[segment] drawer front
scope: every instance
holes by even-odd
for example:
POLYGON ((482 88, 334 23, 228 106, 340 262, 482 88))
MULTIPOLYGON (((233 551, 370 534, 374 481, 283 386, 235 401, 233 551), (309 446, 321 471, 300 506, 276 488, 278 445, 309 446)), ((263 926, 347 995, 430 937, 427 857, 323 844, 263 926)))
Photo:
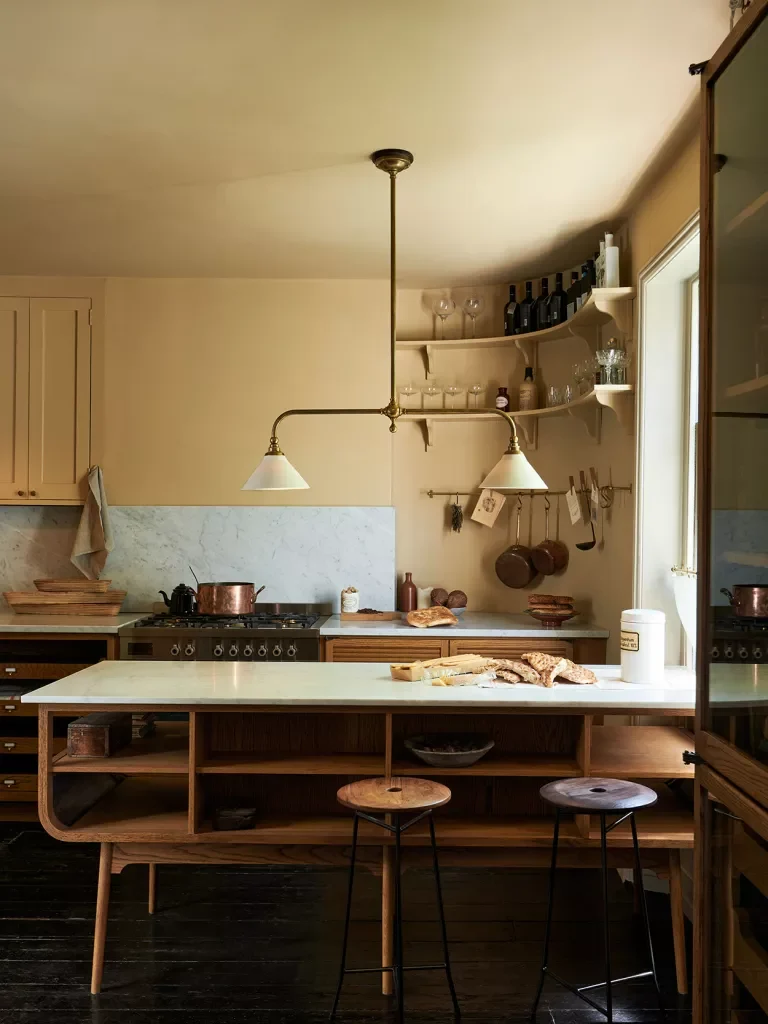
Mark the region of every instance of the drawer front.
POLYGON ((335 662, 382 663, 407 662, 437 658, 446 655, 449 641, 438 638, 427 639, 361 637, 357 638, 331 639, 326 642, 326 660, 335 662))
POLYGON ((13 774, 8 772, 0 774, 0 801, 32 801, 37 799, 38 776, 34 774, 13 774))
POLYGON ((514 658, 528 652, 538 652, 570 658, 572 654, 572 646, 568 641, 555 638, 547 639, 537 637, 507 638, 459 639, 450 641, 450 655, 473 653, 487 657, 514 658))
MULTIPOLYGON (((37 717, 39 707, 35 704, 22 704, 18 698, 0 698, 0 720, 4 717, 37 717)), ((3 728, 0 724, 0 732, 3 728)))
POLYGON ((38 741, 37 736, 0 736, 0 754, 31 754, 36 755, 38 752, 38 741))
POLYGON ((88 667, 88 664, 57 663, 12 661, 13 662, 0 662, 0 678, 7 681, 22 680, 54 680, 62 678, 88 667))

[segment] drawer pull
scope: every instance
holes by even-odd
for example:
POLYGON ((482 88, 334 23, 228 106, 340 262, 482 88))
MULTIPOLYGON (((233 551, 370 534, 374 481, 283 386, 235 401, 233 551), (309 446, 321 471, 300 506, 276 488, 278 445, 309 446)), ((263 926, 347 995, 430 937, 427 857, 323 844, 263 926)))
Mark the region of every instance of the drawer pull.
POLYGON ((15 674, 17 671, 16 667, 8 666, 6 666, 4 671, 8 674, 15 674))
POLYGON ((7 750, 12 750, 17 746, 16 742, 8 741, 10 742, 5 742, 3 743, 3 747, 7 750))
POLYGON ((17 710, 18 706, 15 704, 6 704, 3 709, 7 712, 13 712, 17 710))
POLYGON ((4 779, 3 781, 3 785, 10 788, 11 787, 15 785, 16 785, 17 780, 13 779, 4 779))

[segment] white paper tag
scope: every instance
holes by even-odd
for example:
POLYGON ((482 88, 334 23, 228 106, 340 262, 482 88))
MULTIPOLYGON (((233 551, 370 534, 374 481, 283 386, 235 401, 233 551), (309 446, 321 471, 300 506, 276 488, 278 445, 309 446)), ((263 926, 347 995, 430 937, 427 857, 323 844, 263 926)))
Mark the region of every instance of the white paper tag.
POLYGON ((578 524, 582 517, 582 511, 579 497, 574 488, 570 488, 566 495, 566 500, 569 514, 572 526, 578 524))
POLYGON ((597 485, 593 481, 590 493, 591 517, 592 521, 596 522, 598 518, 598 512, 600 497, 597 485))
POLYGON ((470 519, 490 528, 493 526, 506 500, 505 496, 499 492, 485 488, 481 493, 475 508, 470 519))

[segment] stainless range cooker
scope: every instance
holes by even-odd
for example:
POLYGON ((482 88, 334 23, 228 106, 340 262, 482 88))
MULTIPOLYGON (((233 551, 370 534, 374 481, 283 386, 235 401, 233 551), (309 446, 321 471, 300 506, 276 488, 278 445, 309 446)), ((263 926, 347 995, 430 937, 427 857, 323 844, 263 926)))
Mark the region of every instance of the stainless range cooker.
POLYGON ((223 661, 318 661, 320 657, 320 638, 319 627, 331 610, 326 605, 282 604, 276 605, 255 605, 253 614, 233 616, 171 615, 152 615, 119 630, 120 658, 126 660, 223 661))

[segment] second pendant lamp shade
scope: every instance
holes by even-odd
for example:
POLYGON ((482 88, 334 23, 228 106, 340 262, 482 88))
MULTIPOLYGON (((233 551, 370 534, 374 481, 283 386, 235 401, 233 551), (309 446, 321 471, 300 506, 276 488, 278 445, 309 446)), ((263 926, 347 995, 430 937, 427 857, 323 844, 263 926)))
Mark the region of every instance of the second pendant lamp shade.
POLYGON ((500 491, 511 490, 548 490, 547 485, 529 462, 522 452, 508 453, 504 454, 482 482, 481 487, 500 491))
POLYGON ((281 490, 308 489, 309 485, 287 459, 283 454, 266 454, 256 469, 243 486, 241 490, 281 490))

